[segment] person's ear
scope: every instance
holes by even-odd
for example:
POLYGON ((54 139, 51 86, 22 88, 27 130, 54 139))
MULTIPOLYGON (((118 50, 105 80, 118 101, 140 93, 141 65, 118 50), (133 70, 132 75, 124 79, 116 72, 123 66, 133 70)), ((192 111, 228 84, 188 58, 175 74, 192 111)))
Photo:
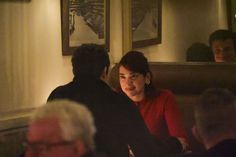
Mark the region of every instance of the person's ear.
POLYGON ((87 150, 84 144, 81 140, 77 139, 79 140, 76 140, 74 145, 75 147, 76 152, 78 156, 84 156, 86 154, 87 150))
POLYGON ((148 72, 145 77, 145 84, 148 85, 151 83, 151 74, 148 72))
POLYGON ((201 143, 203 143, 203 141, 199 131, 195 123, 194 126, 192 128, 192 133, 197 141, 201 143))

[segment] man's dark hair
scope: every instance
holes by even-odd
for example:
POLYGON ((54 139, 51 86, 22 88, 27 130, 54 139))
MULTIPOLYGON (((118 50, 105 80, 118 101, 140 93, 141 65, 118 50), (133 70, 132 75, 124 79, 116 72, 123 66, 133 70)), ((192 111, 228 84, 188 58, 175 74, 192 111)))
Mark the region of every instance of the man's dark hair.
POLYGON ((203 43, 197 42, 195 43, 194 43, 187 49, 186 54, 186 59, 187 61, 196 62, 213 62, 214 60, 214 55, 210 47, 203 43))
POLYGON ((217 30, 210 34, 209 39, 209 45, 212 46, 212 42, 216 40, 223 40, 232 39, 234 43, 234 47, 236 48, 236 39, 235 35, 236 37, 235 33, 229 30, 219 29, 221 30, 217 30))
POLYGON ((101 75, 105 67, 107 67, 107 72, 110 65, 110 63, 108 53, 104 47, 100 45, 94 44, 84 44, 80 46, 74 51, 72 58, 72 63, 74 76, 91 76, 97 78, 99 78, 101 75))

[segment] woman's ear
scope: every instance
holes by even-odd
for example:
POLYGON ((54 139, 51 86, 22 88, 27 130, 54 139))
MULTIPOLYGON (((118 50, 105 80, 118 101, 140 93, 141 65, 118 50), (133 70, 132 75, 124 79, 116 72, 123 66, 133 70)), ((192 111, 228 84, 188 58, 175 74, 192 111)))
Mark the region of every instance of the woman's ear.
POLYGON ((145 77, 145 84, 149 85, 151 82, 151 74, 148 72, 145 77))

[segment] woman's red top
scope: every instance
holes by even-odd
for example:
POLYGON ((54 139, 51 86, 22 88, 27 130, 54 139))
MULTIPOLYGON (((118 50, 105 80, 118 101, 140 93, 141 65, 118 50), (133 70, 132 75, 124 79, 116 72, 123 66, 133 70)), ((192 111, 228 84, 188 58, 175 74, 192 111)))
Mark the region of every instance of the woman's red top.
POLYGON ((185 130, 181 119, 179 110, 178 110, 175 98, 171 91, 167 90, 161 90, 157 92, 156 91, 154 99, 150 100, 145 99, 139 102, 136 102, 136 104, 148 128, 152 135, 159 139, 164 139, 170 136, 181 137, 187 140, 188 142, 185 130))

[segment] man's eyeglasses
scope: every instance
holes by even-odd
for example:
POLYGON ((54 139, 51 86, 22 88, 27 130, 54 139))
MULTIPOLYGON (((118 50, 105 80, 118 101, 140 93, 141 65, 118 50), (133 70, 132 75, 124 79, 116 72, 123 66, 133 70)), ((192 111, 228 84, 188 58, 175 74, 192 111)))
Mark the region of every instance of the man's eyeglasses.
POLYGON ((38 152, 49 151, 53 148, 61 146, 67 146, 73 144, 74 141, 63 141, 55 143, 51 143, 39 142, 33 142, 25 141, 23 144, 23 145, 26 149, 27 150, 35 152, 38 152))

